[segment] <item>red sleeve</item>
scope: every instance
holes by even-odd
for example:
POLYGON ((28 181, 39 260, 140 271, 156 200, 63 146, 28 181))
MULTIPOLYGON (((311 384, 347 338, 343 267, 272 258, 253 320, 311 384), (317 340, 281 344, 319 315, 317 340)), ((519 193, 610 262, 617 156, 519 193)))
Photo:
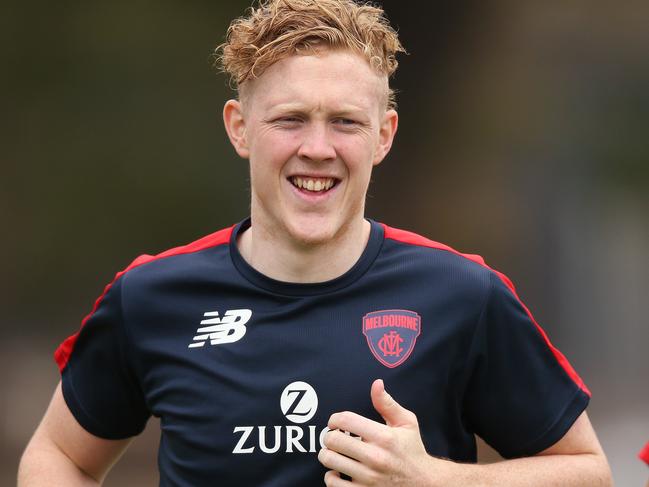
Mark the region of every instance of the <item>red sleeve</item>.
POLYGON ((638 457, 648 465, 649 465, 649 440, 645 445, 643 449, 639 452, 638 457))

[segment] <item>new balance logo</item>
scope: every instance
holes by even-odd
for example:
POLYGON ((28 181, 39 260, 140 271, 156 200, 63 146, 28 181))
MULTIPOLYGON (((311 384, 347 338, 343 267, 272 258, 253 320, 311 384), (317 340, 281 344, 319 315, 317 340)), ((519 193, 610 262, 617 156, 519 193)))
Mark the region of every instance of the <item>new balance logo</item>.
POLYGON ((245 325, 250 319, 252 315, 252 311, 248 309, 228 310, 221 319, 218 312, 204 312, 205 319, 201 321, 200 325, 209 325, 198 328, 197 333, 193 338, 193 343, 188 344, 188 348, 203 347, 208 339, 211 345, 216 345, 235 342, 241 339, 245 335, 247 330, 245 325))

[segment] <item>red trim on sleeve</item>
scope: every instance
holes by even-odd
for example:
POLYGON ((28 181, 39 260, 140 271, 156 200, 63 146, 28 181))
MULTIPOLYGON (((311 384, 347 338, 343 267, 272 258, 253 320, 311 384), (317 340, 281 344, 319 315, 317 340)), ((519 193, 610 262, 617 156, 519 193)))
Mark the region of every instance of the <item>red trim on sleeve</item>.
POLYGON ((97 298, 91 311, 81 322, 81 326, 78 332, 70 336, 61 343, 54 353, 54 357, 61 373, 66 366, 75 344, 80 331, 86 323, 95 312, 115 281, 132 269, 147 263, 167 257, 196 252, 212 247, 229 243, 234 226, 213 233, 186 245, 172 248, 154 256, 145 254, 138 257, 125 269, 117 273, 113 279, 104 289, 101 295, 97 298))
POLYGON ((553 346, 545 332, 537 322, 530 311, 517 294, 514 286, 511 280, 504 274, 488 266, 481 256, 473 254, 464 254, 446 245, 428 239, 412 232, 393 228, 383 224, 385 234, 385 238, 394 240, 408 244, 445 250, 468 259, 494 272, 511 291, 522 306, 531 320, 537 328, 549 348, 561 366, 582 391, 591 396, 591 392, 563 354, 559 350, 553 346))
POLYGON ((648 465, 649 465, 649 440, 645 445, 643 449, 639 452, 638 457, 639 459, 643 461, 648 465))

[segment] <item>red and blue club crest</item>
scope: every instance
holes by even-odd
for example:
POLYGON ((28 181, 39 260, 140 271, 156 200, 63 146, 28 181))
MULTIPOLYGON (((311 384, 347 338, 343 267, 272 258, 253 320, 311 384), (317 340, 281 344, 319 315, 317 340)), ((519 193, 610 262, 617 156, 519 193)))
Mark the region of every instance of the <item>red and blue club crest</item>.
POLYGON ((421 332, 421 318, 416 312, 405 310, 382 310, 366 314, 363 319, 363 333, 366 337, 370 349, 377 360, 387 367, 392 368, 399 366, 408 358, 414 348, 417 338, 421 332))

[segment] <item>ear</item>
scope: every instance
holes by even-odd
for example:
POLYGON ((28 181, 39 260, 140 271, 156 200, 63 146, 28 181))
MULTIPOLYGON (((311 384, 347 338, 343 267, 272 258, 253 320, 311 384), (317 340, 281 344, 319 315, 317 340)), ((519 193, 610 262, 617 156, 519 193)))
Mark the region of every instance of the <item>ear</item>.
POLYGON ((223 111, 223 118, 226 131, 230 141, 238 155, 245 159, 249 159, 249 150, 246 138, 246 128, 244 112, 241 103, 237 100, 231 99, 225 103, 223 111))
POLYGON ((386 111, 383 116, 379 130, 379 138, 375 155, 373 162, 373 165, 377 165, 383 160, 390 150, 398 127, 398 115, 394 108, 386 111))

